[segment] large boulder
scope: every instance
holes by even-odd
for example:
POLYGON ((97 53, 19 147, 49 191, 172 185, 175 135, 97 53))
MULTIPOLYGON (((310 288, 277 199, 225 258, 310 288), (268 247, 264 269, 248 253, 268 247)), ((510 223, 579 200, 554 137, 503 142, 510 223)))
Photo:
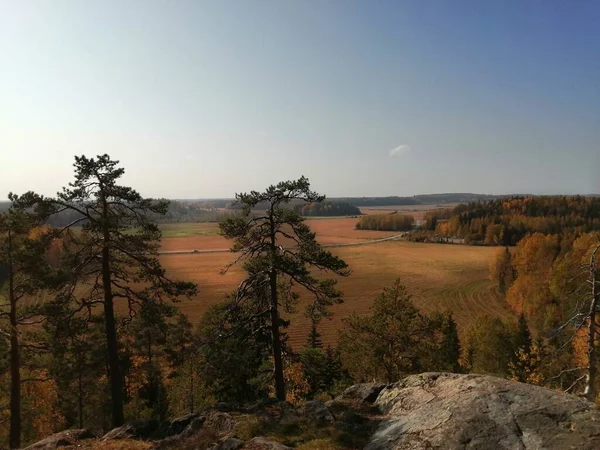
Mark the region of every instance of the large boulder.
POLYGON ((370 450, 443 448, 448 449, 600 449, 600 411, 596 405, 586 400, 560 392, 489 376, 436 373, 426 373, 408 377, 402 381, 386 387, 380 392, 375 404, 384 416, 366 448, 370 450))
POLYGON ((52 435, 42 440, 27 447, 25 450, 54 450, 60 447, 71 446, 75 445, 80 440, 93 438, 97 437, 92 432, 86 429, 72 429, 70 430, 66 430, 52 435))

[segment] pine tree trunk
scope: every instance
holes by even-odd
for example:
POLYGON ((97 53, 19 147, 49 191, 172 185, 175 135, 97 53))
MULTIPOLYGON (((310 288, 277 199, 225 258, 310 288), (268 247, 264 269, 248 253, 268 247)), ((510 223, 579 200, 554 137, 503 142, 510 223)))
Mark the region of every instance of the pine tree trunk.
POLYGON ((275 270, 272 270, 270 275, 271 293, 271 327, 274 363, 274 367, 275 371, 274 375, 276 396, 278 400, 285 401, 286 397, 285 392, 285 386, 281 346, 279 328, 279 319, 277 293, 277 274, 275 270))
POLYGON ((10 374, 11 378, 10 399, 10 418, 9 449, 16 449, 20 448, 21 440, 21 388, 20 365, 20 352, 18 334, 17 307, 17 300, 14 285, 14 270, 12 262, 12 237, 9 229, 8 236, 8 253, 9 293, 10 311, 9 315, 10 323, 10 374))
MULTIPOLYGON (((118 356, 118 351, 112 289, 110 273, 109 254, 109 247, 105 244, 102 256, 103 285, 104 295, 104 309, 109 371, 109 375, 111 394, 112 426, 117 427, 124 423, 123 404, 123 394, 118 356)), ((105 236, 105 243, 108 242, 107 236, 105 236)))
POLYGON ((596 314, 600 298, 600 290, 598 286, 596 259, 596 253, 598 249, 593 252, 590 262, 590 279, 592 291, 592 302, 590 307, 588 335, 588 374, 584 393, 586 398, 591 401, 595 401, 597 394, 596 387, 597 371, 597 362, 596 347, 595 343, 597 331, 596 320, 596 314))

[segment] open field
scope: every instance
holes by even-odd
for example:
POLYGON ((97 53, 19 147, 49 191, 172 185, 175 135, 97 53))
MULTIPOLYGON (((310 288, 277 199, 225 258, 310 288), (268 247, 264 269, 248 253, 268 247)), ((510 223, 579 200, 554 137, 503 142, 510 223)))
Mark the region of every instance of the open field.
MULTIPOLYGON (((407 285, 416 304, 424 311, 452 309, 462 331, 479 314, 489 314, 505 317, 513 314, 487 278, 489 260, 495 252, 496 248, 453 245, 426 244, 397 241, 389 241, 365 246, 334 248, 330 250, 347 261, 353 272, 348 278, 339 279, 339 287, 345 294, 345 302, 332 308, 334 315, 331 320, 325 320, 320 327, 325 342, 335 342, 343 318, 351 313, 366 314, 375 296, 398 276, 407 285)), ((232 253, 161 255, 161 261, 173 277, 198 282, 200 294, 194 300, 182 302, 179 306, 195 323, 211 305, 222 300, 227 293, 233 291, 243 276, 242 269, 235 267, 225 275, 220 275, 220 270, 234 258, 232 253)), ((389 236, 394 233, 354 230, 355 219, 308 220, 322 243, 349 243, 389 236)), ((207 235, 200 235, 185 237, 164 237, 162 249, 217 248, 227 248, 230 244, 220 236, 206 230, 207 235)), ((289 331, 291 345, 295 347, 303 345, 310 328, 310 322, 302 316, 303 306, 308 299, 304 295, 289 331)), ((199 229, 216 230, 216 224, 191 224, 199 229)))
MULTIPOLYGON (((196 249, 201 250, 227 249, 231 247, 231 242, 219 235, 217 223, 193 223, 191 224, 165 224, 160 227, 163 232, 163 241, 161 249, 165 251, 190 250, 196 249)), ((310 219, 305 222, 316 232, 319 243, 328 244, 349 243, 392 236, 396 232, 378 231, 363 231, 353 229, 358 218, 329 218, 327 219, 310 219)))
POLYGON ((400 205, 365 207, 361 207, 360 209, 362 213, 367 215, 372 214, 383 214, 390 213, 397 210, 400 213, 413 215, 417 219, 422 218, 427 212, 442 209, 450 209, 458 205, 456 204, 430 204, 428 205, 400 205))

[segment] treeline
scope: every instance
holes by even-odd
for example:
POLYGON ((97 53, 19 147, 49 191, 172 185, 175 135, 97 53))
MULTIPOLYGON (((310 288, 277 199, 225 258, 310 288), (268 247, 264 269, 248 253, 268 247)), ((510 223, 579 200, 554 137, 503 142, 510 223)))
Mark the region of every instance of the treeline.
POLYGON ((408 197, 391 196, 387 197, 355 197, 333 198, 329 199, 335 202, 340 201, 346 202, 358 207, 394 206, 395 205, 425 205, 436 204, 459 203, 465 203, 492 200, 503 196, 498 196, 482 194, 462 193, 443 193, 441 194, 425 194, 408 197))
MULTIPOLYGON (((215 209, 210 203, 202 202, 165 200, 167 199, 160 199, 155 202, 167 202, 168 204, 165 214, 148 213, 148 217, 155 222, 160 224, 165 223, 186 223, 209 222, 219 221, 226 217, 230 212, 215 209)), ((81 225, 85 223, 85 219, 79 211, 67 209, 54 214, 46 219, 48 225, 58 227, 63 227, 75 222, 81 225)))
POLYGON ((303 216, 354 216, 361 215, 360 209, 345 202, 338 202, 325 201, 321 202, 313 202, 306 204, 298 204, 293 207, 295 212, 303 216))
POLYGON ((433 213, 427 217, 426 227, 430 230, 435 223, 435 232, 443 236, 464 238, 466 244, 501 245, 514 245, 527 235, 536 232, 548 234, 573 233, 580 234, 600 229, 600 197, 568 196, 542 196, 538 197, 517 197, 458 205, 453 210, 449 217, 433 213))
POLYGON ((367 230, 390 231, 407 231, 413 228, 416 219, 411 215, 401 214, 393 212, 395 213, 365 215, 360 217, 355 226, 356 230, 367 230))
POLYGON ((334 199, 336 201, 341 201, 349 203, 357 207, 388 206, 399 205, 417 205, 421 203, 418 200, 412 197, 406 197, 391 196, 387 197, 353 197, 334 199))

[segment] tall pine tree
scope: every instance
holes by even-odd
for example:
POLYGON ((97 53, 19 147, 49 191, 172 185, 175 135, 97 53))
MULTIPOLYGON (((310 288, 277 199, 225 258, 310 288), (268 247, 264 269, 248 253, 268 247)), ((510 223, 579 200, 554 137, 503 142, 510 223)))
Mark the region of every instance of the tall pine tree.
POLYGON ((119 426, 124 422, 123 405, 124 401, 123 378, 119 362, 117 327, 115 303, 120 301, 131 316, 145 302, 162 302, 196 294, 196 286, 191 283, 171 280, 157 258, 161 233, 152 217, 166 214, 169 202, 143 198, 135 189, 118 184, 125 171, 107 154, 94 158, 75 157, 75 180, 53 198, 38 196, 32 204, 38 207, 43 206, 56 214, 69 214, 74 219, 62 229, 68 234, 67 244, 63 249, 63 262, 69 274, 69 285, 63 292, 79 305, 79 310, 91 312, 97 305, 102 309, 105 331, 111 398, 112 426, 119 426), (74 229, 78 224, 81 229, 74 229))
POLYGON ((269 314, 270 320, 274 366, 275 390, 277 398, 284 401, 286 397, 280 334, 280 308, 291 308, 299 296, 296 288, 300 287, 312 295, 313 301, 309 309, 311 316, 317 318, 327 314, 327 306, 341 300, 341 292, 335 289, 335 280, 329 279, 319 280, 312 273, 313 268, 343 276, 349 273, 347 263, 325 250, 316 242, 315 235, 305 223, 301 215, 287 207, 291 201, 320 202, 325 198, 310 190, 309 179, 302 177, 295 181, 286 181, 269 187, 263 192, 254 191, 236 195, 236 199, 242 206, 242 215, 226 219, 220 225, 221 234, 235 242, 231 250, 240 254, 234 263, 243 262, 247 275, 235 295, 234 306, 243 302, 252 302, 262 304, 261 314, 269 314), (251 211, 260 204, 262 211, 254 216, 251 211))

